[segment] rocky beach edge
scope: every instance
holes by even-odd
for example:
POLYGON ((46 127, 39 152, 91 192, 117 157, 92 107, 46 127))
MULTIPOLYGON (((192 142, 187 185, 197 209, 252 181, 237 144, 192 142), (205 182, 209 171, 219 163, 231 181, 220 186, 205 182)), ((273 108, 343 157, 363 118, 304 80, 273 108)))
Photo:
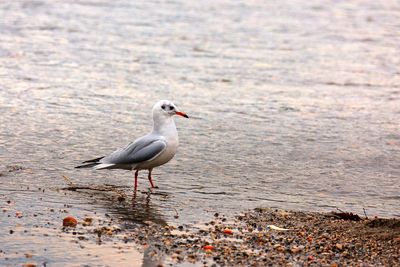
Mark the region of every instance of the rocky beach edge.
POLYGON ((234 218, 228 218, 216 213, 213 220, 203 224, 195 225, 161 226, 150 222, 130 233, 131 237, 144 247, 146 257, 158 266, 175 266, 186 263, 209 266, 396 266, 400 266, 400 219, 362 218, 358 215, 344 212, 321 213, 279 210, 266 208, 258 208, 238 215, 234 218))

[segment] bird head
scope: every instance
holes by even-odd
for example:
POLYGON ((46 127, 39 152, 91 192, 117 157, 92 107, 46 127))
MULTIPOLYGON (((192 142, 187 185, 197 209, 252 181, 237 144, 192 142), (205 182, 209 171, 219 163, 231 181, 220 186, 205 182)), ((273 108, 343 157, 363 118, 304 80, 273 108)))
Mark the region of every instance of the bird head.
POLYGON ((153 117, 157 117, 162 118, 162 117, 167 118, 177 115, 187 118, 189 118, 187 114, 183 112, 178 110, 177 108, 171 101, 167 100, 159 100, 153 107, 153 117))

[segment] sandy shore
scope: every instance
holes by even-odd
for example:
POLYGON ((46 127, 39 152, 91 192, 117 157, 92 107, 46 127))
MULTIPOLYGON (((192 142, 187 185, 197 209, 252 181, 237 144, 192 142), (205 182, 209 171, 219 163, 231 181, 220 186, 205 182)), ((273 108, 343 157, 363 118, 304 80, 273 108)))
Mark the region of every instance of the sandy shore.
POLYGON ((266 266, 270 265, 295 266, 400 266, 400 220, 375 218, 371 219, 361 218, 357 216, 335 216, 331 213, 298 212, 268 209, 255 209, 230 220, 216 213, 214 220, 201 225, 171 226, 162 227, 150 222, 146 225, 137 229, 129 235, 144 246, 146 257, 150 257, 152 261, 160 266, 174 265, 185 262, 209 266, 215 265, 228 266, 266 266))
MULTIPOLYGON (((129 228, 120 227, 125 222, 108 215, 104 216, 79 217, 65 216, 63 210, 50 212, 65 219, 37 228, 22 228, 17 225, 9 231, 10 238, 22 238, 26 241, 37 242, 52 235, 64 240, 69 249, 76 247, 81 250, 79 255, 93 254, 101 265, 122 265, 129 262, 129 266, 216 266, 395 266, 400 266, 400 219, 371 218, 342 212, 322 213, 291 211, 262 208, 258 208, 233 217, 229 217, 216 213, 213 220, 194 225, 175 225, 166 222, 159 224, 152 221, 146 221, 129 228)), ((0 251, 6 265, 24 261, 29 266, 39 266, 43 251, 31 247, 27 252, 25 247, 13 249, 9 246, 0 251), (24 255, 25 260, 19 256, 24 255)), ((22 222, 29 218, 30 214, 23 214, 12 209, 13 201, 8 201, 9 208, 3 208, 3 216, 11 221, 22 222)), ((39 214, 33 214, 34 218, 40 219, 39 214)))
MULTIPOLYGON (((324 213, 292 211, 263 208, 257 208, 232 217, 216 213, 213 220, 193 225, 174 225, 170 222, 165 222, 161 224, 150 221, 146 221, 136 227, 124 230, 118 227, 118 222, 111 217, 101 222, 80 220, 75 229, 63 228, 68 232, 80 230, 90 239, 96 239, 98 243, 111 238, 116 243, 128 243, 135 247, 138 251, 143 253, 143 266, 173 266, 190 263, 199 266, 267 266, 271 265, 288 266, 400 266, 400 219, 370 218, 340 211, 324 213)), ((126 200, 126 195, 117 194, 114 198, 119 202, 126 200)))
MULTIPOLYGON (((83 216, 66 215, 66 210, 49 210, 50 214, 63 219, 57 222, 43 221, 42 215, 47 218, 45 213, 24 214, 15 209, 16 205, 12 200, 7 200, 3 208, 3 217, 9 221, 9 234, 11 239, 37 242, 49 236, 56 236, 68 243, 67 247, 73 249, 75 244, 81 252, 89 254, 103 251, 104 259, 96 256, 100 264, 121 264, 129 262, 129 266, 209 266, 390 266, 400 266, 400 219, 370 218, 340 211, 324 213, 292 211, 264 208, 259 208, 231 217, 216 213, 211 221, 196 224, 176 225, 171 222, 139 221, 130 227, 120 227, 125 223, 123 219, 108 215, 102 216, 95 213, 83 216), (33 218, 38 222, 48 222, 43 226, 38 225, 33 228, 24 227, 20 224, 33 218)), ((30 266, 40 266, 42 252, 31 247, 26 252, 26 246, 16 250, 10 245, 4 249, 0 249, 0 253, 7 265, 23 261, 30 266), (18 255, 25 255, 25 261, 18 255)), ((110 197, 119 203, 123 203, 127 198, 113 189, 110 197)), ((180 219, 178 213, 175 219, 180 219)), ((107 188, 94 188, 103 190, 107 188)))

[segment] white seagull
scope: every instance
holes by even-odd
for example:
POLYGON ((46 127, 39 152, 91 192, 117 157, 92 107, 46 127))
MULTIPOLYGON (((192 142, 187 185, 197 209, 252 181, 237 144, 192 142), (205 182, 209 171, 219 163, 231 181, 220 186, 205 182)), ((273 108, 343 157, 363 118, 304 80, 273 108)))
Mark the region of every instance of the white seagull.
POLYGON ((161 100, 154 105, 152 110, 153 122, 153 128, 150 133, 137 139, 124 147, 116 150, 109 155, 82 162, 83 164, 74 168, 79 168, 92 167, 96 170, 105 169, 118 169, 135 170, 135 190, 136 192, 138 181, 138 171, 146 169, 149 171, 148 178, 152 188, 155 188, 151 175, 153 168, 164 164, 171 160, 176 153, 178 145, 178 135, 173 116, 178 115, 189 118, 184 112, 178 111, 176 107, 171 101, 165 100, 161 100))

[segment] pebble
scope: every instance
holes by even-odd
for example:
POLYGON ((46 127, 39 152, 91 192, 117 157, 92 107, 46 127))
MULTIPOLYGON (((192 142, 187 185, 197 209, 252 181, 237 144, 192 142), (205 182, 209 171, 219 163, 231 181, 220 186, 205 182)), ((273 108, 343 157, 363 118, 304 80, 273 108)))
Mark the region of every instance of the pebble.
POLYGON ((291 248, 291 252, 295 254, 302 252, 304 248, 304 246, 294 246, 291 248))
POLYGON ((77 223, 78 223, 76 219, 75 218, 71 216, 68 216, 64 218, 63 221, 63 226, 66 227, 76 227, 77 223))
POLYGON ((343 245, 339 243, 338 242, 335 246, 337 249, 342 250, 343 250, 343 245))
MULTIPOLYGON (((219 213, 212 222, 205 223, 206 228, 197 228, 190 225, 185 226, 186 235, 178 234, 172 234, 168 228, 162 228, 152 225, 148 233, 151 238, 165 240, 160 248, 168 255, 180 255, 174 257, 174 262, 206 262, 207 267, 213 264, 220 266, 259 266, 261 262, 270 262, 279 265, 293 266, 314 264, 318 266, 330 266, 333 259, 341 266, 356 265, 361 261, 374 266, 377 262, 383 265, 394 266, 388 259, 392 258, 393 249, 386 249, 384 254, 371 253, 371 249, 356 253, 356 246, 345 245, 351 243, 367 244, 371 245, 375 242, 373 237, 367 240, 361 230, 366 227, 363 222, 349 222, 330 218, 320 213, 288 212, 272 211, 268 209, 263 209, 256 212, 250 212, 239 215, 235 221, 226 224, 219 213), (277 231, 266 230, 264 226, 269 225, 272 220, 277 227, 297 230, 277 231), (236 238, 225 238, 232 233, 236 238), (354 232, 348 231, 354 227, 354 232), (373 261, 365 261, 373 258, 373 261), (231 229, 238 229, 236 232, 231 229)), ((381 231, 376 232, 386 239, 388 235, 382 235, 381 231)), ((369 233, 370 229, 363 230, 369 233)))

